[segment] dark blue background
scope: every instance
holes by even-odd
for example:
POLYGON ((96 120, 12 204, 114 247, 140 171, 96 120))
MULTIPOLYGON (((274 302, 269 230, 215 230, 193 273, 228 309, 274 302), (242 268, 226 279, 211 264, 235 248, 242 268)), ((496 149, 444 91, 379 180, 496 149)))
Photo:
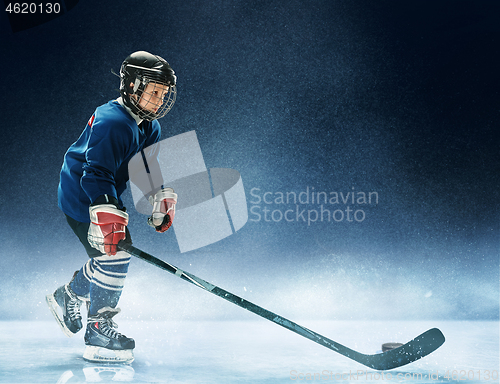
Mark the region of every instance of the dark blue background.
MULTIPOLYGON (((172 111, 160 121, 165 138, 195 129, 208 167, 230 167, 240 171, 251 209, 251 190, 299 193, 313 187, 317 191, 377 191, 380 204, 365 207, 366 219, 361 223, 248 222, 235 236, 189 254, 179 254, 173 233, 160 237, 144 224, 145 218, 131 210, 131 228, 135 245, 189 269, 210 281, 213 275, 223 287, 237 286, 243 275, 255 284, 252 290, 280 295, 294 285, 303 292, 330 292, 337 300, 339 313, 356 301, 381 306, 379 317, 393 310, 397 318, 498 319, 499 175, 499 7, 498 1, 281 1, 132 1, 106 2, 83 0, 62 17, 14 34, 2 14, 0 103, 2 111, 0 146, 1 176, 0 200, 1 284, 8 297, 1 304, 1 318, 29 318, 31 312, 17 286, 37 292, 36 280, 50 292, 86 260, 57 206, 58 175, 64 152, 75 141, 96 107, 117 96, 118 80, 113 74, 127 55, 135 50, 147 50, 168 59, 178 77, 178 99, 172 111), (412 300, 420 300, 414 312, 408 311, 412 300)), ((269 210, 290 208, 271 204, 269 210)), ((129 195, 125 196, 130 209, 134 206, 129 195)), ((358 309, 350 316, 363 317, 358 309)))

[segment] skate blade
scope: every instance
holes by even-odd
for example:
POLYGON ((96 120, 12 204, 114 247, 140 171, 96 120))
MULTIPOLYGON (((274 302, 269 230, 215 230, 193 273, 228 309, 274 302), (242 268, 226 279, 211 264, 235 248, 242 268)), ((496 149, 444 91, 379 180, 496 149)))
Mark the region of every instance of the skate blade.
POLYGON ((115 364, 129 364, 133 362, 134 358, 132 349, 124 350, 111 350, 103 347, 95 346, 86 346, 86 348, 83 355, 83 359, 87 361, 96 363, 115 364))
POLYGON ((48 305, 50 310, 60 327, 63 332, 66 336, 71 337, 75 334, 69 330, 64 322, 63 318, 62 317, 59 313, 58 311, 59 305, 55 299, 54 294, 50 294, 46 296, 46 301, 48 305))

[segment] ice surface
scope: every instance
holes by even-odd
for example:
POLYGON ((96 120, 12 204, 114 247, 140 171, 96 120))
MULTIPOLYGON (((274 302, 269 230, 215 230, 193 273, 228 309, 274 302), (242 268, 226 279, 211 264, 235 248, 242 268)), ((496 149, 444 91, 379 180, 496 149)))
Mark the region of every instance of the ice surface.
POLYGON ((468 383, 498 383, 499 359, 499 322, 459 322, 447 321, 425 322, 307 321, 298 323, 362 353, 376 353, 384 342, 406 342, 429 328, 436 327, 441 329, 447 340, 443 346, 427 357, 401 368, 381 373, 376 372, 265 320, 251 321, 205 321, 201 322, 121 321, 119 331, 136 339, 135 360, 131 365, 113 366, 85 363, 82 358, 84 347, 82 331, 71 339, 62 334, 55 321, 19 322, 0 322, 0 383, 115 383, 119 382, 140 383, 264 383, 368 381, 375 382, 412 382, 429 383, 457 381, 465 376, 468 383), (446 377, 446 372, 457 374, 456 379, 446 377))

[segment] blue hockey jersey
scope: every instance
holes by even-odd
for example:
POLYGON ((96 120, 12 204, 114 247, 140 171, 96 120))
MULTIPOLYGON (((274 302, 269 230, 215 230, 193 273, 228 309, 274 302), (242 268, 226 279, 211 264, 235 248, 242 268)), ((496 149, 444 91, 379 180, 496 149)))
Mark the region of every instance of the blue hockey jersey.
POLYGON ((65 155, 60 175, 60 181, 58 189, 58 205, 65 214, 80 222, 90 222, 89 213, 89 205, 100 196, 105 194, 116 197, 122 205, 120 196, 126 188, 126 184, 129 178, 128 171, 128 162, 132 157, 143 149, 159 141, 161 134, 160 124, 155 120, 151 122, 143 121, 139 127, 136 121, 124 107, 115 100, 97 108, 77 141, 71 145, 65 155))

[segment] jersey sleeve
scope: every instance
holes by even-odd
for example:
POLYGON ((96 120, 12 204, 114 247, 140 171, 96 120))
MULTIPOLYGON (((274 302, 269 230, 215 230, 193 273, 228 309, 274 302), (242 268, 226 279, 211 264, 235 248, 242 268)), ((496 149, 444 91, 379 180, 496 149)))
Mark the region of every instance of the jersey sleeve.
POLYGON ((160 141, 161 135, 161 130, 159 122, 155 120, 152 125, 153 131, 149 138, 153 144, 149 146, 150 149, 146 156, 149 160, 149 164, 150 172, 154 181, 155 187, 152 191, 152 194, 155 194, 156 192, 164 187, 164 180, 160 163, 160 158, 161 145, 160 141))
POLYGON ((85 154, 85 162, 83 166, 83 174, 80 183, 82 188, 92 203, 100 196, 106 194, 118 198, 116 187, 115 176, 117 171, 128 155, 129 142, 133 139, 133 135, 130 129, 126 124, 122 124, 112 121, 103 121, 96 118, 93 123, 91 132, 85 154))
POLYGON ((142 163, 146 172, 145 174, 141 171, 135 172, 133 176, 134 184, 139 187, 146 199, 153 195, 163 187, 163 177, 159 159, 161 147, 160 139, 161 135, 160 124, 156 121, 151 122, 150 132, 146 141, 143 149, 141 149, 142 163))
POLYGON ((146 141, 145 147, 147 147, 154 144, 159 142, 161 137, 161 127, 158 121, 156 120, 155 120, 151 122, 151 133, 148 137, 146 141))

